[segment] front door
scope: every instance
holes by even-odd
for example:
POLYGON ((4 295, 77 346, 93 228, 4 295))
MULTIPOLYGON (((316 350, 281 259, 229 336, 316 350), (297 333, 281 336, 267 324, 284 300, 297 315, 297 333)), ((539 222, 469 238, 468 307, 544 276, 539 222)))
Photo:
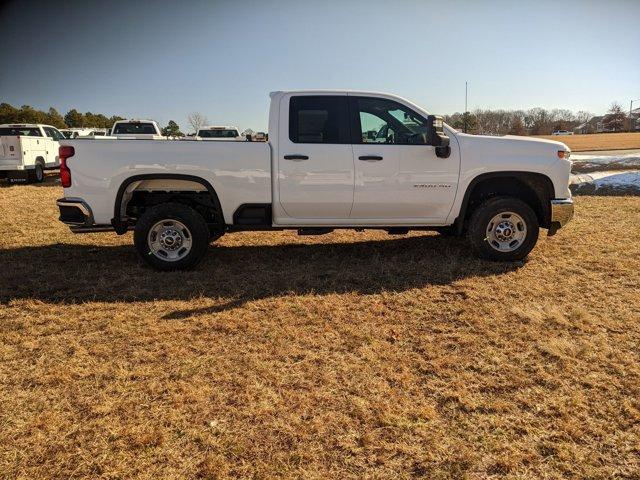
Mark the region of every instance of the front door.
POLYGON ((434 146, 426 144, 427 120, 421 115, 393 100, 371 97, 350 96, 351 118, 354 132, 353 145, 355 176, 354 202, 351 214, 352 219, 370 219, 389 220, 393 223, 415 225, 444 222, 450 211, 455 197, 459 172, 459 158, 457 154, 444 159, 436 156, 434 146))
POLYGON ((354 167, 352 147, 350 143, 347 96, 338 94, 306 96, 284 95, 280 109, 280 125, 289 127, 280 128, 278 143, 278 189, 280 205, 289 218, 316 220, 320 223, 330 224, 332 219, 348 219, 353 203, 354 179, 354 167))

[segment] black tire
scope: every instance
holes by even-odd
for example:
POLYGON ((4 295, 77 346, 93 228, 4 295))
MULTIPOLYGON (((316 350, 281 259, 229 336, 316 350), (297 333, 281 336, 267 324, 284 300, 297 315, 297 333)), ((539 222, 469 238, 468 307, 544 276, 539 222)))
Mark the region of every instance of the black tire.
POLYGON ((176 203, 164 203, 148 209, 137 221, 134 231, 134 244, 142 259, 155 269, 163 271, 186 270, 193 268, 200 262, 206 253, 209 242, 209 230, 203 217, 195 210, 187 206, 176 203), (179 255, 180 250, 168 250, 152 251, 150 234, 152 229, 165 220, 170 229, 172 224, 176 226, 175 221, 180 222, 185 229, 178 226, 175 228, 183 242, 190 242, 190 249, 186 251, 182 257, 169 261, 167 253, 179 255), (162 258, 163 251, 166 259, 162 258))
POLYGON ((37 161, 34 169, 28 171, 28 179, 29 183, 40 183, 44 182, 45 177, 44 172, 44 166, 41 161, 37 161))
MULTIPOLYGON (((498 197, 487 200, 474 210, 468 222, 467 237, 473 251, 481 258, 497 261, 511 261, 520 260, 526 257, 534 247, 537 241, 539 233, 539 224, 537 216, 528 204, 516 198, 508 197, 498 197), (522 221, 515 221, 516 228, 520 231, 523 238, 515 243, 510 251, 499 251, 500 242, 491 239, 487 232, 490 225, 495 226, 494 217, 501 214, 505 215, 505 220, 511 221, 513 217, 508 217, 508 211, 518 215, 522 221)), ((506 240, 502 245, 510 243, 506 240)))

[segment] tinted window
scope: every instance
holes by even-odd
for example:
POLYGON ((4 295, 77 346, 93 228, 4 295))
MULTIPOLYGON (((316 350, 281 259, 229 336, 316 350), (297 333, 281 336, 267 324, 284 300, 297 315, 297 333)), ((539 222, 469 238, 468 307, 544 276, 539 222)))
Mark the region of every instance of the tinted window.
POLYGON ((2 127, 0 130, 0 135, 21 136, 38 136, 38 137, 42 136, 39 129, 34 127, 2 127))
POLYGON ((120 123, 116 125, 114 133, 116 134, 154 134, 156 133, 155 129, 152 124, 148 123, 120 123))
POLYGON ((359 135, 353 141, 357 143, 372 143, 409 145, 426 144, 427 121, 420 115, 408 108, 394 101, 376 98, 352 97, 352 108, 356 114, 356 122, 359 126, 359 135))
POLYGON ((237 130, 221 129, 217 129, 211 130, 200 130, 198 134, 201 138, 235 138, 239 136, 237 130))
POLYGON ((350 143, 349 137, 347 97, 343 96, 300 96, 302 97, 291 97, 289 111, 289 139, 295 143, 316 143, 335 144, 350 143))

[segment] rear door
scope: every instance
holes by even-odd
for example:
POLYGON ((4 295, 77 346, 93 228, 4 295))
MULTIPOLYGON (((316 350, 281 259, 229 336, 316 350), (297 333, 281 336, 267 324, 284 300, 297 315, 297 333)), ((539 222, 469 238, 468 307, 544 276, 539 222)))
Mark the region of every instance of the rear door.
POLYGON ((294 219, 309 219, 310 223, 331 224, 333 219, 348 219, 353 203, 354 181, 354 167, 352 147, 350 143, 350 136, 347 99, 346 94, 308 95, 289 94, 282 97, 280 107, 277 174, 279 202, 287 217, 294 219))
POLYGON ((459 156, 454 154, 447 158, 436 157, 434 146, 426 144, 427 120, 414 110, 391 99, 350 95, 355 171, 354 205, 351 214, 351 219, 364 219, 389 220, 391 224, 419 224, 444 222, 452 207, 457 187, 459 171, 459 156))

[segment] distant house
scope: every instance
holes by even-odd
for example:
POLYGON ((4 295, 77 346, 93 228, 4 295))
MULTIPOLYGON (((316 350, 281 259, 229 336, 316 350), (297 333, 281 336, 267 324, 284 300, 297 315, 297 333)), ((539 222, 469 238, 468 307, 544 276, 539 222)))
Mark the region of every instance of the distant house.
POLYGON ((585 122, 579 125, 573 129, 574 134, 586 134, 600 132, 602 127, 602 121, 604 118, 604 116, 596 116, 585 122))
POLYGON ((635 131, 640 131, 640 107, 635 109, 630 112, 630 130, 635 131))

